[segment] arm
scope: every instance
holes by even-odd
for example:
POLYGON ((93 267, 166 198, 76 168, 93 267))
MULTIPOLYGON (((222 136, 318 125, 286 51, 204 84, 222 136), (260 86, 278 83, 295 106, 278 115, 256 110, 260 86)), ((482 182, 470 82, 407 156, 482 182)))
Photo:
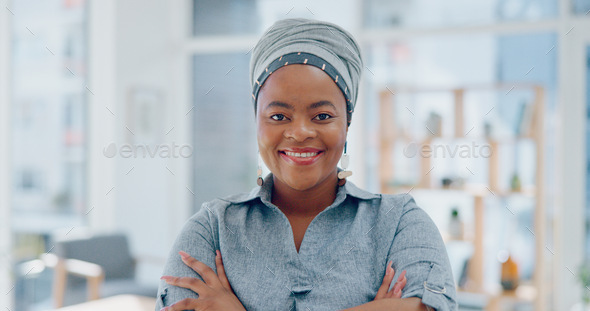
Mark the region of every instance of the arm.
MULTIPOLYGON (((446 249, 437 227, 426 213, 416 205, 415 200, 409 195, 405 195, 402 212, 398 226, 388 254, 388 260, 393 260, 394 268, 398 271, 407 270, 407 284, 403 292, 402 299, 413 297, 420 298, 422 304, 438 311, 452 311, 457 309, 455 286, 446 249)), ((407 310, 415 310, 411 308, 407 310)))
MULTIPOLYGON (((451 272, 445 247, 437 228, 425 212, 417 207, 412 197, 407 194, 403 199, 397 228, 387 256, 388 262, 392 260, 396 271, 407 271, 407 284, 403 289, 403 293, 397 298, 376 299, 368 303, 346 310, 350 311, 373 310, 456 310, 454 281, 451 272)), ((385 201, 383 206, 392 206, 399 205, 399 201, 390 203, 385 201)), ((385 215, 380 216, 390 220, 391 216, 386 217, 392 207, 387 207, 385 215)), ((384 197, 384 201, 392 198, 384 197)))
POLYGON ((344 311, 353 311, 394 310, 427 310, 425 305, 421 303, 420 298, 414 297, 409 298, 405 298, 401 299, 395 298, 388 298, 376 300, 370 302, 356 307, 343 310, 344 311))
MULTIPOLYGON (((216 270, 215 260, 216 252, 214 237, 211 231, 209 209, 204 206, 197 213, 186 222, 183 228, 177 237, 172 247, 163 271, 163 275, 182 277, 189 277, 196 278, 203 281, 200 275, 184 263, 178 253, 180 251, 186 252, 199 261, 216 270)), ((158 291, 155 310, 159 310, 164 307, 175 303, 186 298, 191 298, 196 299, 200 295, 189 289, 167 284, 164 280, 161 280, 158 291)))

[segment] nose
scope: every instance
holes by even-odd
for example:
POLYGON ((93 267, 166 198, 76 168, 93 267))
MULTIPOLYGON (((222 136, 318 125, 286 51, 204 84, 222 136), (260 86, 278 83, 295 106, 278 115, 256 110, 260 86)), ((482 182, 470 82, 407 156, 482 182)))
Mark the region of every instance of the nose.
POLYGON ((294 140, 297 142, 304 142, 305 140, 314 138, 317 136, 317 132, 312 122, 308 120, 302 119, 298 119, 300 120, 293 121, 284 132, 285 138, 294 140))

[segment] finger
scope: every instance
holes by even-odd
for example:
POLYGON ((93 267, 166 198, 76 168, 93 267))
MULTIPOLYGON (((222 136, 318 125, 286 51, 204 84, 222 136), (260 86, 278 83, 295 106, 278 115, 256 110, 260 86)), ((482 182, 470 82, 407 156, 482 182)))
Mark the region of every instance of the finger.
POLYGON ((407 279, 405 275, 404 276, 401 282, 400 283, 400 290, 403 290, 404 289, 407 282, 407 279))
POLYGON ((216 259, 217 274, 219 279, 221 283, 224 288, 232 293, 233 293, 233 291, 229 282, 226 275, 220 251, 216 250, 216 259))
POLYGON ((183 262, 201 276, 206 284, 210 287, 215 287, 221 285, 216 273, 210 267, 203 263, 197 260, 185 252, 179 251, 181 257, 183 262))
POLYGON ((381 285, 379 289, 375 298, 375 300, 385 298, 387 294, 389 288, 394 276, 395 275, 394 270, 391 266, 392 262, 390 261, 387 266, 386 268, 386 272, 381 285))
POLYGON ((404 270, 400 275, 395 283, 391 289, 387 293, 385 298, 401 298, 402 291, 401 290, 405 287, 407 280, 405 276, 406 271, 404 270))
POLYGON ((190 298, 186 298, 170 306, 161 309, 160 311, 175 311, 190 310, 194 310, 198 308, 199 307, 199 303, 197 299, 190 298))
POLYGON ((398 278, 398 280, 394 286, 392 290, 393 294, 393 298, 401 298, 402 294, 402 289, 405 287, 407 280, 405 276, 406 272, 405 269, 400 275, 398 278))
POLYGON ((406 275, 406 270, 404 270, 404 272, 403 270, 401 274, 400 274, 396 283, 400 283, 405 279, 406 275))
POLYGON ((399 288, 399 283, 396 283, 392 289, 388 292, 387 298, 401 298, 402 294, 401 290, 399 288))
POLYGON ((163 276, 160 278, 166 282, 166 283, 174 286, 181 287, 189 289, 198 294, 202 293, 208 286, 202 281, 197 278, 189 277, 179 277, 167 276, 163 276))

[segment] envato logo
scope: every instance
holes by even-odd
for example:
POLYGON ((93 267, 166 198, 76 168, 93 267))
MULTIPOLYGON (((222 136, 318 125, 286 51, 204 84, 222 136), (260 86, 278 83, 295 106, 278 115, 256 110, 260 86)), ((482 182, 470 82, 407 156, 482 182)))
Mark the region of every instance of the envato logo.
POLYGON ((490 158, 493 152, 491 146, 487 144, 479 144, 475 142, 471 142, 471 144, 438 144, 434 143, 421 145, 414 142, 412 142, 406 146, 403 151, 404 156, 411 158, 418 156, 424 158, 490 158))
POLYGON ((112 158, 118 155, 123 158, 136 158, 140 157, 144 158, 148 157, 153 158, 157 157, 162 158, 188 158, 192 156, 193 150, 192 146, 186 144, 178 145, 173 142, 170 144, 158 145, 136 144, 122 144, 118 149, 114 142, 112 142, 103 149, 103 155, 108 158, 112 158))

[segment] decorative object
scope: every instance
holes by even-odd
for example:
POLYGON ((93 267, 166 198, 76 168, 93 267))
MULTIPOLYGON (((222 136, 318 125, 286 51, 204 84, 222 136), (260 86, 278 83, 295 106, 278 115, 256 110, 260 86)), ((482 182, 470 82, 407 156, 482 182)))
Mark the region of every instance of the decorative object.
POLYGON ((435 112, 430 112, 428 119, 426 123, 427 129, 434 137, 441 137, 442 135, 442 119, 441 115, 435 112))
POLYGON ((463 239, 464 233, 464 229, 463 231, 464 226, 462 221, 459 215, 459 211, 457 207, 453 207, 451 214, 451 218, 449 222, 449 229, 448 227, 449 234, 452 239, 456 239, 458 240, 463 239))
POLYGON ((520 192, 521 190, 521 183, 520 178, 517 172, 515 172, 512 177, 511 180, 511 190, 515 192, 520 192))
POLYGON ((258 151, 257 162, 258 160, 257 177, 257 184, 258 186, 262 186, 264 182, 262 175, 261 160, 259 152, 258 151))
POLYGON ((518 267, 517 263, 513 261, 510 255, 509 255, 506 261, 502 263, 501 274, 501 282, 502 288, 506 291, 511 291, 516 289, 518 285, 519 281, 518 267))
POLYGON ((164 125, 165 118, 164 109, 164 97, 160 91, 149 88, 133 88, 129 93, 126 115, 126 126, 127 142, 130 144, 160 144, 164 139, 165 134, 164 125))
POLYGON ((347 153, 347 142, 345 142, 344 151, 340 161, 341 167, 343 170, 339 172, 338 173, 338 177, 339 181, 338 182, 339 186, 343 186, 346 182, 346 178, 352 175, 352 172, 347 170, 349 163, 349 157, 347 153))

